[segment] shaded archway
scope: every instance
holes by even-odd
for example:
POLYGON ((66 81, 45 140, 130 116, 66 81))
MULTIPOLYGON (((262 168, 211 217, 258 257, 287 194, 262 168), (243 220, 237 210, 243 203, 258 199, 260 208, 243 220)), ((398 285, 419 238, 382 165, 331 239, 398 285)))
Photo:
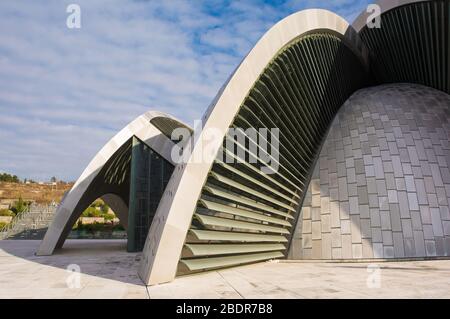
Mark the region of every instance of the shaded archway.
MULTIPOLYGON (((137 199, 137 195, 133 192, 143 179, 147 184, 152 180, 164 180, 166 184, 174 164, 171 158, 172 147, 175 145, 167 135, 167 132, 161 132, 151 121, 158 123, 164 118, 171 118, 170 123, 178 123, 179 128, 187 126, 165 114, 151 111, 142 115, 130 123, 110 140, 96 155, 72 188, 67 194, 59 206, 54 218, 37 252, 38 256, 52 254, 55 248, 61 248, 73 225, 87 207, 96 199, 101 197, 112 207, 116 207, 117 212, 121 215, 123 220, 127 220, 127 230, 129 226, 129 222, 135 220, 125 216, 131 207, 134 213, 140 209, 134 200, 130 202, 130 198, 137 199), (157 168, 166 172, 161 175, 152 175, 157 168), (136 167, 134 170, 133 163, 136 167)), ((164 184, 155 192, 149 194, 145 200, 158 202, 165 186, 164 184)), ((140 225, 141 219, 135 223, 136 228, 140 225)), ((152 222, 147 220, 147 224, 152 222)))

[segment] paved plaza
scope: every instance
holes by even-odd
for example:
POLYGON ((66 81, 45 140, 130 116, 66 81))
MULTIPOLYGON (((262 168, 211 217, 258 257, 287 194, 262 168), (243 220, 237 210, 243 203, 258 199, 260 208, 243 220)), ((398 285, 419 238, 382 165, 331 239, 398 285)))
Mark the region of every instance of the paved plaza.
POLYGON ((0 242, 0 298, 253 298, 257 299, 284 298, 450 298, 450 260, 387 262, 378 262, 379 270, 374 264, 358 263, 293 262, 269 262, 181 277, 170 283, 149 287, 145 287, 136 275, 140 257, 139 254, 125 252, 126 242, 119 240, 68 240, 62 250, 52 256, 38 257, 33 255, 40 241, 10 240, 0 242), (75 269, 78 265, 81 272, 79 279, 66 268, 75 269))

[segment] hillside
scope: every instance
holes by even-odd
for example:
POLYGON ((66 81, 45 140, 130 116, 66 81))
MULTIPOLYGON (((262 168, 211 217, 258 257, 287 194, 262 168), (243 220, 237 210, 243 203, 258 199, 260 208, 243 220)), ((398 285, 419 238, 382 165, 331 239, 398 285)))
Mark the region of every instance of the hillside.
POLYGON ((0 204, 6 204, 11 203, 15 201, 21 196, 25 201, 32 201, 41 204, 48 204, 52 202, 52 201, 59 202, 66 191, 70 190, 73 184, 63 183, 59 183, 55 185, 51 185, 34 183, 27 184, 23 183, 18 183, 0 182, 0 204))

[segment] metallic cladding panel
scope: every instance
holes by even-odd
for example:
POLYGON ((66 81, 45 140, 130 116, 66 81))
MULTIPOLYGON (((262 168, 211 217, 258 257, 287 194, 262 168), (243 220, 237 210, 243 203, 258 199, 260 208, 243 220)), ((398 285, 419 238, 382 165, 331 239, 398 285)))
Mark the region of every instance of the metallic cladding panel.
POLYGON ((291 246, 290 259, 358 259, 450 256, 450 216, 449 212, 450 190, 450 96, 440 91, 417 84, 391 84, 359 90, 342 107, 332 125, 321 152, 303 205, 303 216, 295 231, 295 244, 291 246))

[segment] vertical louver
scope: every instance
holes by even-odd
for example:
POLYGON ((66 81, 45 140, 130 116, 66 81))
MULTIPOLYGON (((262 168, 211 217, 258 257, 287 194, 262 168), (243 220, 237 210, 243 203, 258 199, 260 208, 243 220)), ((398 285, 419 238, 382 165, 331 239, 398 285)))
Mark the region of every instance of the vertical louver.
POLYGON ((360 32, 360 37, 369 49, 371 68, 377 83, 396 83, 405 82, 422 84, 450 93, 450 0, 436 0, 416 3, 398 7, 383 14, 381 21, 381 28, 372 28, 364 27, 360 32))

